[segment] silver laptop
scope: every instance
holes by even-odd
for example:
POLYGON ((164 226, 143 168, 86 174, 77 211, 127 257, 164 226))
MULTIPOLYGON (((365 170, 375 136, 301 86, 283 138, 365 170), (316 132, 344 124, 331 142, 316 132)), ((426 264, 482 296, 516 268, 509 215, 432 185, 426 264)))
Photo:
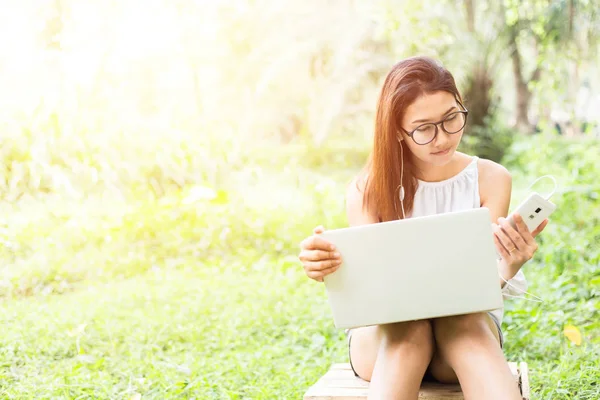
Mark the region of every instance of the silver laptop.
POLYGON ((321 235, 336 246, 344 261, 337 271, 325 277, 324 281, 336 328, 349 328, 494 310, 503 306, 497 267, 497 255, 493 240, 490 215, 487 207, 470 210, 346 228, 327 231, 321 235))

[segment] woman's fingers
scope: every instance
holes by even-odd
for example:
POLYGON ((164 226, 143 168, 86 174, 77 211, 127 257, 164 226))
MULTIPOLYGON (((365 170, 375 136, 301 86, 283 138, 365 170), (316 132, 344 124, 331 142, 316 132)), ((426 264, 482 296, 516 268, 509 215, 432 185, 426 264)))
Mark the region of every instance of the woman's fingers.
POLYGON ((323 280, 322 278, 336 271, 339 267, 339 265, 323 270, 319 271, 309 271, 307 272, 307 276, 320 282, 324 281, 323 280))
POLYGON ((335 246, 321 237, 314 235, 305 239, 301 244, 301 248, 307 250, 318 250, 331 251, 335 251, 335 246))
POLYGON ((341 263, 341 259, 325 259, 327 260, 313 261, 304 261, 304 267, 306 271, 322 271, 327 270, 333 268, 337 268, 341 263))
POLYGON ((524 241, 526 243, 530 245, 535 242, 535 241, 531 233, 520 215, 521 214, 515 213, 513 216, 514 221, 517 228, 518 233, 520 234, 524 241))
POLYGON ((514 244, 517 249, 521 249, 526 247, 526 243, 520 233, 515 230, 508 222, 505 218, 499 218, 499 224, 504 232, 510 239, 514 244))
POLYGON ((542 232, 547 225, 549 221, 550 220, 546 219, 531 233, 534 238, 540 233, 542 232))
POLYGON ((494 235, 498 240, 499 244, 503 245, 505 252, 500 251, 501 255, 506 260, 510 259, 510 263, 517 265, 521 265, 533 257, 533 255, 537 249, 537 244, 535 240, 528 230, 522 219, 517 215, 514 216, 517 230, 512 227, 505 218, 499 218, 499 222, 500 226, 494 224, 494 235))
POLYGON ((514 243, 506 233, 499 225, 495 224, 493 224, 493 226, 494 236, 498 238, 499 241, 504 247, 508 252, 515 249, 516 247, 515 243, 514 243))
POLYGON ((513 217, 516 227, 516 231, 508 222, 505 218, 498 218, 498 225, 493 224, 494 240, 496 247, 502 258, 512 265, 521 266, 526 262, 531 259, 537 250, 538 246, 535 240, 535 236, 541 232, 549 222, 545 219, 536 230, 530 233, 520 214, 515 213, 513 217))
POLYGON ((317 226, 319 227, 314 228, 313 233, 316 234, 320 234, 324 232, 325 230, 323 226, 321 225, 317 226))
POLYGON ((332 251, 314 250, 302 250, 298 258, 302 261, 317 261, 331 259, 339 259, 341 255, 337 252, 332 251))
POLYGON ((507 251, 505 247, 500 241, 496 235, 492 235, 497 249, 499 253, 504 260, 508 260, 511 256, 511 254, 507 251))
POLYGON ((313 235, 302 241, 300 245, 301 250, 298 257, 302 263, 307 276, 319 282, 323 282, 323 277, 336 271, 342 263, 341 256, 336 250, 335 246, 320 236, 325 230, 323 226, 318 226, 313 229, 313 235))

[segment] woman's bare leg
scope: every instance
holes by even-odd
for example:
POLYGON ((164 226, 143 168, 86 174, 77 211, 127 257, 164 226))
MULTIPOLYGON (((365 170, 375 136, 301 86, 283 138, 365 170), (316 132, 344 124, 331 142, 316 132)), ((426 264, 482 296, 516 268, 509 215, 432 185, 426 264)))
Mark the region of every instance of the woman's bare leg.
POLYGON ((430 320, 419 320, 357 329, 353 331, 350 350, 353 366, 360 377, 371 382, 368 399, 417 399, 422 379, 433 355, 434 345, 432 326, 430 320))
POLYGON ((433 376, 442 381, 451 382, 454 375, 448 371, 448 366, 452 369, 461 385, 465 399, 508 400, 522 400, 518 387, 498 342, 498 336, 494 334, 491 328, 496 329, 487 313, 475 313, 456 316, 432 319, 433 330, 436 344, 436 354, 431 364, 430 369, 433 376))

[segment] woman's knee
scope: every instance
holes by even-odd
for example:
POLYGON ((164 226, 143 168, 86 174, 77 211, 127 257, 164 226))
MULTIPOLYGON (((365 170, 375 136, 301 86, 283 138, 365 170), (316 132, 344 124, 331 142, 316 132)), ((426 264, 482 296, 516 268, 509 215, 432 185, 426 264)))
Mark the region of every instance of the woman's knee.
POLYGON ((434 338, 432 325, 430 320, 417 320, 391 324, 379 325, 379 333, 381 336, 381 344, 389 348, 410 347, 419 351, 433 354, 434 346, 434 338))
POLYGON ((445 340, 457 338, 489 337, 492 333, 490 327, 489 316, 485 313, 472 313, 447 317, 437 318, 432 321, 432 329, 436 342, 442 342, 445 340))
POLYGON ((400 364, 404 361, 413 362, 417 359, 421 359, 425 362, 430 362, 434 351, 434 344, 432 327, 430 321, 425 320, 381 325, 359 329, 353 333, 350 349, 350 357, 356 373, 363 379, 370 381, 376 361, 382 352, 389 361, 397 360, 400 364))

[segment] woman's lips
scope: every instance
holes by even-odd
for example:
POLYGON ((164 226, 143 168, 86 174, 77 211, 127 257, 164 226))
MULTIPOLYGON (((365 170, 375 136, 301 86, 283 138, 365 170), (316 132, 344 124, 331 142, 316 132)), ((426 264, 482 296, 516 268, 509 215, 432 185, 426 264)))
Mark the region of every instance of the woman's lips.
POLYGON ((439 152, 431 153, 433 155, 440 156, 448 154, 450 150, 450 148, 447 149, 439 152))

